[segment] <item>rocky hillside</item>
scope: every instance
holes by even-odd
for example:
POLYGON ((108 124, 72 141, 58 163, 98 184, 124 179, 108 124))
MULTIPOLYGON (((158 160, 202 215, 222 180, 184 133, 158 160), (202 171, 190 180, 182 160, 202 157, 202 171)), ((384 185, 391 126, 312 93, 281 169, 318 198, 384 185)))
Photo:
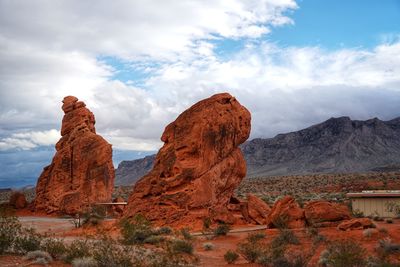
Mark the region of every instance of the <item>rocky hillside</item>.
POLYGON ((287 175, 317 173, 332 173, 363 172, 390 166, 400 162, 400 118, 387 121, 382 121, 376 118, 364 121, 356 121, 344 116, 339 118, 332 118, 324 122, 299 131, 285 134, 280 134, 273 138, 265 139, 255 139, 245 143, 242 147, 248 165, 248 177, 276 175, 287 175))
POLYGON ((150 155, 140 159, 129 161, 122 161, 118 166, 115 172, 116 177, 115 184, 116 186, 123 185, 128 185, 133 184, 140 178, 146 174, 152 169, 155 159, 155 155, 150 155))
MULTIPOLYGON (((282 175, 298 175, 318 173, 349 173, 373 171, 394 171, 400 169, 400 117, 389 121, 382 121, 376 118, 364 121, 352 120, 348 117, 332 118, 324 122, 299 131, 278 135, 273 138, 262 139, 258 138, 244 143, 241 147, 247 163, 247 177, 258 177, 282 175)), ((121 162, 116 172, 116 184, 128 184, 133 183, 144 174, 150 171, 155 157, 150 156, 143 159, 121 162)))

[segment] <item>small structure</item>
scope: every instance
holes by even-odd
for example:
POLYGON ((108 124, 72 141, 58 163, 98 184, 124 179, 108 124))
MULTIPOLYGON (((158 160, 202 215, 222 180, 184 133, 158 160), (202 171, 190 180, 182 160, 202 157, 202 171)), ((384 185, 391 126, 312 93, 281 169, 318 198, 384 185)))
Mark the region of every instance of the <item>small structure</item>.
POLYGON ((397 216, 394 210, 389 208, 390 204, 396 203, 400 206, 400 190, 369 190, 356 193, 348 193, 347 197, 351 199, 351 203, 353 211, 356 210, 363 212, 364 216, 377 215, 383 217, 395 217, 397 216))

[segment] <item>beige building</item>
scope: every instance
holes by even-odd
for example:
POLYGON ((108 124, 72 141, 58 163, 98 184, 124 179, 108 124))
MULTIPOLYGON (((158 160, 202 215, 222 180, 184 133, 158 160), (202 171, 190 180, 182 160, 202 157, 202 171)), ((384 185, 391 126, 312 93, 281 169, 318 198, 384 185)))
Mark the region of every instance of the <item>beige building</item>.
POLYGON ((395 211, 391 211, 388 207, 389 203, 396 203, 400 205, 400 190, 395 190, 391 191, 385 190, 375 190, 373 191, 363 191, 359 193, 348 193, 347 197, 351 199, 351 202, 353 211, 357 210, 363 212, 364 216, 377 215, 383 217, 396 217, 395 211))

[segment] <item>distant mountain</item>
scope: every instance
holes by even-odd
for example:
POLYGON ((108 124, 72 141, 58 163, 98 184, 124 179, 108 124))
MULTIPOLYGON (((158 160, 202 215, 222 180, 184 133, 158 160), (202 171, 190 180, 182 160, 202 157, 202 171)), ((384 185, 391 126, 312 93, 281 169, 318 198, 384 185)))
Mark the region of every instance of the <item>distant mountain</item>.
POLYGON ((143 158, 130 161, 123 161, 119 164, 117 169, 115 170, 115 174, 116 178, 115 181, 115 185, 119 186, 120 185, 128 185, 133 184, 140 178, 146 174, 152 169, 155 159, 155 155, 151 155, 143 158))
MULTIPOLYGON (((253 177, 283 175, 296 175, 318 173, 343 173, 377 171, 392 171, 400 169, 400 117, 389 121, 382 121, 376 118, 364 121, 352 120, 348 117, 330 118, 324 122, 299 131, 278 135, 273 138, 262 139, 258 138, 245 142, 241 147, 247 163, 247 177, 253 177)), ((131 184, 152 169, 155 157, 154 155, 137 160, 121 162, 116 171, 116 185, 131 184)))
POLYGON ((400 163, 400 117, 386 122, 376 118, 364 121, 351 120, 348 116, 338 118, 332 118, 324 122, 299 131, 285 134, 280 134, 273 138, 265 139, 256 139, 246 142, 242 147, 248 167, 248 177, 276 175, 288 175, 318 173, 337 173, 364 172, 376 169, 382 169, 386 166, 393 166, 400 163))

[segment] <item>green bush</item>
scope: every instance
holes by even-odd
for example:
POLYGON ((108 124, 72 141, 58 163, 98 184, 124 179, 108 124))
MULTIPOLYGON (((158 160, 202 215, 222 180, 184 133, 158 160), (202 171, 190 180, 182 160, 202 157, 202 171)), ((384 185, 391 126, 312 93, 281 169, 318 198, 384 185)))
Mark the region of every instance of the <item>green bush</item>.
POLYGON ((45 238, 44 240, 43 238, 41 245, 41 249, 47 252, 54 258, 60 259, 65 253, 67 248, 66 247, 62 239, 52 238, 45 238))
POLYGON ((204 250, 209 251, 214 249, 214 245, 211 243, 204 243, 203 246, 204 250))
POLYGON ((27 253, 24 257, 24 259, 29 260, 36 260, 40 258, 46 259, 44 260, 47 262, 51 262, 53 260, 51 256, 48 252, 39 250, 35 250, 37 251, 31 251, 27 253))
POLYGON ((156 245, 160 243, 165 241, 165 237, 164 236, 152 235, 148 237, 144 240, 144 243, 156 245))
POLYGON ((92 247, 88 240, 75 240, 67 247, 64 259, 67 263, 71 263, 74 259, 88 257, 92 256, 92 247))
POLYGON ((224 254, 224 258, 227 263, 231 264, 235 262, 238 258, 239 256, 235 251, 229 250, 224 254))
POLYGON ((138 214, 131 220, 125 219, 121 221, 120 225, 121 227, 122 243, 128 245, 138 244, 142 244, 148 237, 152 236, 154 232, 149 221, 146 220, 142 215, 138 214))
POLYGON ((326 250, 321 254, 320 259, 320 263, 326 266, 335 267, 364 267, 366 263, 365 256, 366 252, 359 244, 352 240, 348 239, 346 240, 342 240, 333 242, 328 245, 326 250))
POLYGON ((250 242, 258 242, 260 240, 264 239, 266 236, 266 234, 262 232, 255 232, 257 233, 252 233, 247 236, 247 240, 250 242))
POLYGON ((0 255, 12 248, 15 239, 18 234, 20 233, 21 229, 21 225, 16 217, 9 213, 5 208, 1 208, 0 211, 0 255))
POLYGON ((223 236, 227 235, 227 234, 230 230, 230 226, 228 224, 222 223, 217 226, 217 227, 214 231, 214 235, 217 236, 223 236))
POLYGON ((253 263, 257 261, 261 255, 262 255, 263 251, 259 243, 260 242, 256 242, 246 241, 247 242, 239 243, 238 246, 238 250, 239 254, 243 256, 248 262, 253 263))
POLYGON ((193 254, 193 249, 194 251, 193 245, 192 243, 186 240, 175 239, 177 240, 171 240, 171 247, 173 252, 178 253, 182 253, 193 254))
POLYGON ((168 235, 172 234, 172 230, 171 228, 167 226, 162 226, 164 227, 159 227, 161 228, 157 229, 156 233, 159 235, 168 235))
POLYGON ((358 209, 356 209, 352 211, 353 215, 353 217, 357 218, 361 218, 365 217, 364 213, 358 209))
POLYGON ((121 246, 112 239, 108 237, 103 237, 102 240, 96 241, 94 244, 93 257, 96 261, 99 267, 129 267, 133 266, 132 259, 129 250, 132 249, 126 246, 121 246))
POLYGON ((41 246, 41 242, 43 238, 40 234, 36 233, 36 231, 32 228, 23 228, 17 237, 15 238, 14 243, 14 248, 16 252, 23 253, 23 254, 30 251, 40 250, 41 246))
POLYGON ((292 230, 288 229, 282 229, 284 230, 280 230, 280 232, 278 236, 274 238, 272 242, 272 246, 276 247, 289 244, 293 244, 296 245, 300 243, 297 237, 292 230))
POLYGON ((192 240, 193 238, 193 237, 190 233, 189 228, 182 228, 181 230, 180 228, 180 233, 186 241, 187 240, 192 240))

